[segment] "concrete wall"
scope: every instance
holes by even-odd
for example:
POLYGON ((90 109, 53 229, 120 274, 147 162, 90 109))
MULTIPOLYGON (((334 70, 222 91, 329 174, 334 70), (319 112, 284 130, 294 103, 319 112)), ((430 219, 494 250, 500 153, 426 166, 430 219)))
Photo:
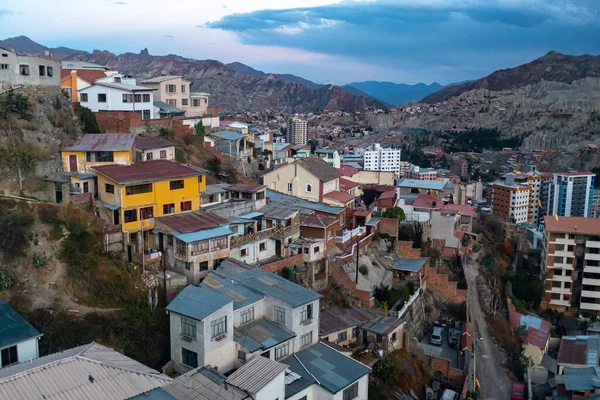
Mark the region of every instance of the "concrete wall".
POLYGON ((394 186, 395 182, 396 176, 394 172, 382 171, 371 171, 363 170, 358 173, 354 175, 350 176, 344 176, 345 179, 358 183, 366 184, 370 184, 387 185, 394 186))
POLYGON ((33 56, 23 56, 2 48, 0 51, 0 64, 7 65, 6 69, 0 67, 0 90, 5 90, 15 86, 26 85, 54 86, 60 89, 60 77, 61 65, 59 61, 33 56), (20 66, 29 66, 29 74, 25 75, 21 74, 21 70, 20 66), (40 66, 44 66, 43 75, 40 73, 40 66), (53 76, 48 76, 48 71, 53 76))
POLYGON ((96 113, 101 110, 116 111, 129 111, 142 112, 145 110, 150 112, 150 119, 154 119, 155 117, 153 102, 154 98, 154 93, 150 90, 146 92, 137 92, 135 93, 141 95, 143 100, 143 95, 150 95, 150 102, 123 102, 123 95, 132 94, 130 91, 98 85, 94 85, 80 91, 80 104, 96 113), (106 94, 106 102, 98 102, 98 94, 106 94), (88 94, 88 101, 82 101, 82 94, 88 94))
POLYGON ((272 380, 252 397, 256 400, 269 400, 278 399, 285 400, 285 371, 283 371, 272 380))
POLYGON ((154 149, 142 150, 138 150, 141 154, 141 161, 165 159, 168 160, 175 160, 175 146, 171 146, 167 147, 154 149), (161 157, 161 152, 164 152, 165 157, 161 157), (150 154, 150 158, 148 158, 149 156, 150 154))
POLYGON ((319 179, 295 163, 291 163, 286 165, 268 173, 263 176, 263 183, 271 189, 297 197, 313 201, 321 201, 322 192, 320 194, 319 179), (288 184, 292 183, 292 192, 288 191, 288 184), (311 185, 311 192, 306 191, 307 185, 311 185))

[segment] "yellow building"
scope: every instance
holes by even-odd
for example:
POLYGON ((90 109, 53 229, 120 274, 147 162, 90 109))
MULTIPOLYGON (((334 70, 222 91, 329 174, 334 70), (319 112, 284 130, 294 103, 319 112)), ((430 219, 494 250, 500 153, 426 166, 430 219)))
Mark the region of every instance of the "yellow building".
POLYGON ((61 151, 63 170, 71 175, 71 180, 72 192, 77 193, 96 193, 95 184, 96 173, 92 168, 98 166, 114 164, 131 165, 135 160, 135 154, 136 150, 135 145, 136 134, 85 134, 77 144, 66 148, 61 151))
POLYGON ((114 225, 120 225, 126 234, 125 243, 140 248, 141 238, 140 231, 144 230, 144 249, 150 244, 148 232, 155 227, 155 217, 181 213, 200 209, 201 195, 206 189, 205 171, 199 168, 167 160, 153 160, 130 165, 121 165, 117 164, 93 167, 97 174, 99 199, 102 205, 111 212, 110 217, 114 225))

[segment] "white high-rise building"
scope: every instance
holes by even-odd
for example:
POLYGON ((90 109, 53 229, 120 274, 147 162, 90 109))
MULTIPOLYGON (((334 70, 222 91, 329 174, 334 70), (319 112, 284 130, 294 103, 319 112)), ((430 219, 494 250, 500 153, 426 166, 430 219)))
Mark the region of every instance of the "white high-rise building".
POLYGON ((288 142, 292 144, 307 144, 307 121, 299 118, 295 117, 290 119, 288 129, 288 142))
POLYGON ((364 170, 377 171, 391 171, 400 174, 401 150, 399 149, 387 148, 383 148, 378 144, 373 144, 370 149, 365 150, 364 155, 364 170))

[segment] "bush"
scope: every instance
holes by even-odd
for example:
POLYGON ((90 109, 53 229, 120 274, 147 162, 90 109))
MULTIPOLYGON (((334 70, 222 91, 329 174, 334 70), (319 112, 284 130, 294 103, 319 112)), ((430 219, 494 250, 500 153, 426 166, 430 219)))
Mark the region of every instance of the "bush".
POLYGON ((399 207, 393 207, 386 210, 383 215, 384 218, 395 218, 399 220, 401 222, 405 220, 406 218, 405 214, 403 209, 399 207))
POLYGON ((80 122, 83 126, 84 133, 101 133, 101 130, 99 126, 94 113, 88 108, 79 105, 74 108, 75 113, 79 118, 80 122))
POLYGON ((19 93, 15 93, 13 90, 9 90, 7 94, 0 100, 0 116, 6 116, 9 112, 17 114, 23 119, 27 120, 31 120, 32 116, 29 112, 29 101, 28 97, 24 95, 19 93))
POLYGON ((23 254, 25 250, 29 245, 31 233, 29 228, 33 225, 34 219, 31 215, 17 211, 8 211, 0 215, 0 249, 3 253, 5 262, 9 262, 23 254))
POLYGON ((44 254, 46 253, 34 253, 32 256, 32 266, 37 269, 42 269, 40 268, 46 267, 45 266, 49 260, 49 258, 44 254))
POLYGON ((362 275, 367 276, 369 275, 369 270, 367 266, 366 265, 362 265, 359 267, 359 271, 362 275))
POLYGON ((14 284, 14 280, 10 274, 5 270, 1 268, 0 269, 0 288, 7 289, 13 286, 14 284))
POLYGON ((81 274, 81 270, 96 268, 98 264, 98 247, 101 242, 96 238, 79 222, 72 222, 67 225, 69 233, 63 241, 59 255, 62 261, 66 262, 70 268, 70 272, 75 275, 81 274))
POLYGON ((394 386, 397 382, 399 372, 397 367, 392 357, 390 356, 386 356, 381 359, 374 365, 373 370, 374 375, 380 379, 389 386, 394 386))
POLYGON ((160 127, 159 132, 160 137, 168 139, 173 139, 174 137, 174 130, 171 128, 161 128, 160 127))

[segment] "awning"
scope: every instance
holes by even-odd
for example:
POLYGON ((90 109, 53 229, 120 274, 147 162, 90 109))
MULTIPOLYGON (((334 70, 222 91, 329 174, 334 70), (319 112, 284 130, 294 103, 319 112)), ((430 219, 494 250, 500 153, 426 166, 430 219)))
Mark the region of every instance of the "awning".
POLYGON ((252 219, 263 216, 265 214, 258 212, 252 212, 244 215, 240 215, 239 218, 248 219, 252 219))
POLYGON ((113 211, 115 211, 121 208, 119 206, 107 203, 104 203, 105 207, 113 211))

